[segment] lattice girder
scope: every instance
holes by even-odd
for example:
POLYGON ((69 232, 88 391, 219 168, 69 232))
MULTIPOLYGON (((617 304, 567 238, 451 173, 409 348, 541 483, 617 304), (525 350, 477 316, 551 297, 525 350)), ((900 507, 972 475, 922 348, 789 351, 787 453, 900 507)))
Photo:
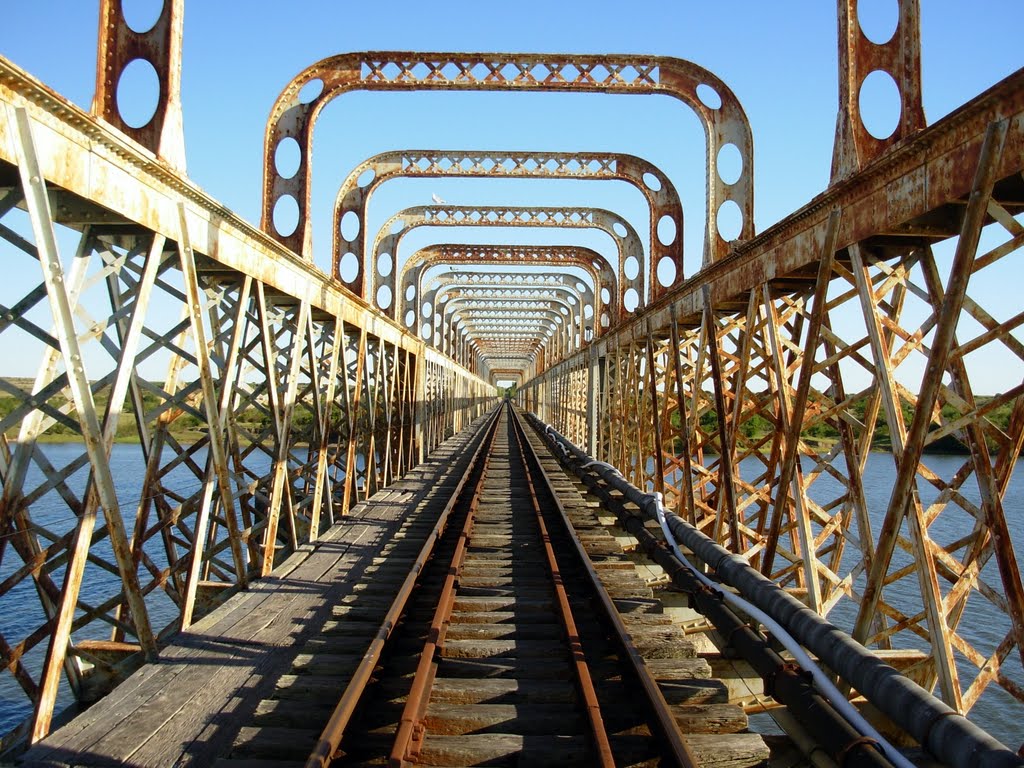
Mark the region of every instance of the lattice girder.
POLYGON ((678 194, 668 177, 652 164, 635 156, 615 153, 527 152, 406 150, 381 153, 359 164, 346 178, 339 190, 334 209, 334 239, 332 272, 354 292, 365 297, 364 287, 367 247, 366 207, 376 187, 391 179, 407 177, 460 177, 502 179, 514 178, 615 180, 628 182, 638 189, 648 202, 650 227, 648 260, 645 268, 650 279, 646 294, 652 300, 683 279, 683 216, 678 194), (357 233, 348 239, 344 233, 349 228, 357 233), (675 233, 670 239, 665 232, 675 233))
POLYGON ((662 483, 667 500, 702 529, 746 557, 767 576, 884 653, 901 653, 917 683, 937 689, 952 706, 967 712, 993 683, 1023 703, 1021 585, 1004 507, 1011 469, 1024 442, 1024 382, 980 398, 975 392, 988 371, 979 354, 998 349, 1002 365, 1024 373, 1023 315, 981 302, 969 286, 1010 269, 1007 258, 1024 247, 1024 224, 985 184, 985 170, 1000 166, 997 123, 981 156, 978 187, 963 218, 955 254, 939 257, 926 238, 899 250, 890 242, 837 247, 844 220, 838 209, 818 227, 818 275, 806 271, 780 282, 766 281, 723 310, 707 301, 697 323, 679 324, 675 312, 647 313, 663 325, 631 323, 611 330, 586 354, 579 353, 519 388, 525 401, 548 399, 552 410, 580 400, 599 378, 600 418, 580 428, 565 413, 558 422, 584 442, 597 435, 597 455, 652 491, 662 483), (864 479, 879 468, 872 444, 879 434, 891 436, 898 483, 884 518, 864 479), (964 621, 984 621, 995 629, 994 638, 969 640, 960 629, 964 621), (959 444, 966 453, 961 461, 924 452, 927 447, 959 444), (599 360, 587 377, 571 378, 593 354, 599 360), (653 392, 655 413, 647 415, 637 393, 653 392), (906 509, 898 508, 901 481, 909 490, 906 509), (985 247, 974 252, 982 226, 987 224, 985 247), (941 358, 944 374, 926 374, 941 358))
POLYGON ((340 362, 332 376, 332 359, 340 356, 337 324, 347 322, 357 341, 372 324, 375 336, 362 345, 381 362, 372 368, 372 382, 373 436, 353 432, 351 442, 372 447, 370 487, 379 487, 414 465, 439 439, 482 413, 494 389, 451 362, 431 395, 439 407, 429 426, 421 416, 424 358, 441 359, 385 318, 352 304, 335 285, 303 266, 301 281, 285 276, 298 262, 267 260, 268 241, 225 212, 195 215, 208 200, 181 181, 173 190, 136 179, 152 170, 166 181, 170 171, 78 111, 74 124, 55 125, 26 93, 50 105, 56 99, 0 60, 5 75, 0 90, 0 162, 5 177, 22 181, 0 191, 0 252, 19 275, 0 286, 0 336, 14 357, 39 364, 34 378, 3 378, 0 393, 13 406, 0 414, 0 617, 0 668, 23 698, 6 703, 23 721, 7 738, 39 739, 48 732, 58 701, 94 701, 158 651, 171 634, 194 621, 346 510, 342 492, 346 479, 318 448, 329 438, 332 419, 347 419, 340 362), (120 199, 94 203, 50 181, 78 182, 68 171, 70 157, 106 179, 116 163, 120 199), (110 209, 143 201, 143 223, 110 209), (67 131, 85 131, 90 138, 65 146, 67 131), (71 228, 57 221, 69 207, 76 212, 71 228), (46 141, 36 146, 32 135, 45 131, 46 141), (209 238, 211 222, 224 229, 209 238), (215 243, 216 259, 204 251, 215 243))
MULTIPOLYGON (((581 270, 591 281, 590 289, 594 295, 594 323, 598 336, 620 316, 619 290, 610 264, 598 253, 590 249, 570 246, 539 246, 442 244, 417 251, 403 265, 400 277, 400 295, 401 321, 410 328, 409 313, 413 311, 413 319, 423 311, 425 287, 436 275, 429 271, 434 268, 447 266, 451 269, 472 267, 529 269, 534 278, 538 275, 570 275, 572 267, 581 270)), ((526 284, 528 277, 515 271, 501 273, 506 279, 526 284)), ((584 290, 588 287, 584 278, 584 290)))
POLYGON ((270 111, 265 135, 262 228, 296 253, 311 259, 312 250, 309 214, 312 139, 316 120, 327 103, 352 90, 391 90, 575 91, 599 93, 663 94, 678 98, 692 108, 703 125, 707 142, 705 264, 722 258, 730 247, 718 231, 717 215, 726 203, 736 205, 742 218, 740 240, 753 236, 753 152, 749 121, 735 96, 725 83, 701 66, 677 58, 654 56, 469 53, 366 52, 341 54, 318 61, 299 73, 283 90, 270 111), (282 141, 294 141, 298 145, 300 161, 296 172, 285 179, 276 167, 275 156, 282 141), (719 152, 727 145, 735 146, 743 164, 738 178, 727 184, 718 170, 719 152), (298 207, 298 222, 293 230, 281 232, 273 224, 275 208, 286 198, 298 207))
MULTIPOLYGON (((414 269, 417 264, 416 256, 431 249, 424 249, 403 262, 401 269, 396 268, 398 246, 404 236, 417 227, 434 226, 582 228, 603 230, 614 241, 618 254, 616 281, 618 288, 618 306, 621 313, 633 312, 645 304, 643 247, 634 229, 628 221, 609 211, 593 208, 480 206, 470 207, 442 206, 418 206, 405 209, 388 219, 381 227, 370 251, 372 263, 376 265, 374 283, 369 287, 373 295, 366 298, 392 317, 396 316, 397 297, 407 295, 409 285, 415 283, 414 269), (635 270, 632 279, 626 275, 635 270)), ((522 246, 523 259, 537 260, 541 250, 522 246)), ((564 255, 571 246, 562 249, 546 248, 542 250, 564 255)), ((486 246, 477 246, 473 249, 478 259, 484 254, 486 246)))

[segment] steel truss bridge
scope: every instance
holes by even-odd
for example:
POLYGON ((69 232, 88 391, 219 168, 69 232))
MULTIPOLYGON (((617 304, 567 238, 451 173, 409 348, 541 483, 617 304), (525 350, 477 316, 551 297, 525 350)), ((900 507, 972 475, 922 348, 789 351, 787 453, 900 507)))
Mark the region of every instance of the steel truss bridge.
POLYGON ((752 130, 729 85, 694 63, 668 57, 380 52, 343 54, 311 64, 283 89, 267 121, 261 226, 237 218, 186 176, 179 99, 182 0, 168 0, 154 29, 140 34, 126 26, 117 0, 102 0, 97 91, 93 111, 85 112, 7 60, 0 59, 0 247, 6 272, 32 276, 26 292, 0 287, 0 341, 9 355, 35 349, 36 377, 0 380, 9 407, 0 414, 0 615, 22 614, 22 630, 0 634, 1 673, 18 693, 25 720, 7 738, 40 739, 50 731, 59 696, 94 701, 145 659, 158 660, 163 642, 316 538, 355 504, 398 478, 498 400, 498 381, 514 381, 519 403, 640 488, 663 493, 667 506, 825 617, 846 616, 849 632, 964 714, 985 696, 998 696, 1016 719, 1024 710, 1024 592, 1007 509, 1008 489, 1024 439, 1024 381, 999 393, 983 392, 985 351, 1015 368, 1024 363, 1023 311, 989 306, 981 284, 1018 285, 1014 259, 1024 242, 1024 70, 928 126, 921 107, 918 0, 901 0, 897 31, 885 45, 868 42, 858 26, 855 0, 839 0, 840 109, 830 187, 763 233, 754 232, 752 130), (670 179, 641 158, 613 154, 411 149, 366 159, 338 191, 331 275, 312 265, 309 217, 313 127, 327 102, 358 89, 536 91, 667 94, 689 104, 705 127, 707 211, 703 265, 691 275, 682 271, 682 209, 670 179), (650 206, 651 229, 639 234, 611 210, 439 205, 396 212, 381 233, 367 232, 363 214, 374 187, 387 178, 429 176, 611 179, 638 186, 650 206), (614 235, 618 264, 586 248, 446 243, 398 260, 402 229, 423 225, 597 227, 614 235), (151 62, 163 83, 155 116, 141 129, 125 124, 114 96, 120 72, 137 57, 151 62), (900 91, 900 124, 888 139, 873 138, 860 119, 859 85, 875 69, 891 74, 900 91), (879 433, 887 436, 896 478, 885 504, 871 506, 864 488, 870 448, 879 433), (138 443, 142 468, 129 498, 115 486, 112 446, 127 437, 138 443), (743 219, 737 240, 719 233, 717 212, 731 205, 743 219), (717 163, 726 146, 743 160, 738 176, 724 179, 717 163), (298 169, 286 178, 276 160, 284 143, 298 148, 298 169), (298 209, 297 224, 278 229, 274 211, 284 204, 298 209), (931 450, 954 446, 952 470, 936 469, 931 450), (983 645, 962 630, 983 623, 996 637, 983 645), (161 381, 138 372, 153 359, 166 367, 161 381), (44 444, 60 435, 75 440, 56 453, 44 444))

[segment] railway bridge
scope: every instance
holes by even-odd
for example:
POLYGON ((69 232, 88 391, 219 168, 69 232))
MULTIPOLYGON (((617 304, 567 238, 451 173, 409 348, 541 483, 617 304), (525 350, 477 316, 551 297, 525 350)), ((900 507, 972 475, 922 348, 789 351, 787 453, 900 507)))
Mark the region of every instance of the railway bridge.
POLYGON ((1024 697, 1024 596, 1018 554, 1024 520, 1016 462, 1024 442, 1024 322, 1013 259, 1024 244, 1024 69, 929 125, 922 110, 918 0, 901 0, 892 37, 872 42, 860 26, 857 0, 838 0, 839 109, 828 189, 766 230, 755 232, 753 129, 730 85, 697 63, 666 56, 351 51, 310 63, 279 92, 265 127, 261 223, 241 219, 188 178, 180 90, 183 0, 166 0, 149 30, 126 23, 121 0, 101 0, 96 95, 88 112, 0 56, 0 224, 2 360, 30 360, 34 377, 0 377, 0 755, 32 764, 325 764, 336 758, 434 764, 564 761, 752 765, 798 753, 812 763, 1018 765, 1024 697), (333 241, 317 263, 312 237, 313 128, 328 103, 357 90, 540 91, 667 95, 690 107, 704 129, 705 203, 701 265, 683 261, 683 211, 673 179, 646 159, 625 153, 397 148, 355 166, 333 199, 333 241), (385 180, 426 177, 611 181, 633 185, 649 210, 641 225, 602 207, 445 203, 394 210, 381 231, 368 231, 367 203, 385 180), (121 74, 140 58, 155 70, 160 92, 148 122, 130 126, 117 95, 121 74), (881 70, 899 91, 899 117, 890 136, 873 136, 860 113, 862 84, 881 70), (515 235, 528 229, 603 231, 615 245, 610 256, 581 244, 524 245, 515 235), (442 242, 414 251, 401 240, 419 227, 496 227, 492 243, 442 242), (753 734, 763 712, 786 725, 787 736, 753 734))

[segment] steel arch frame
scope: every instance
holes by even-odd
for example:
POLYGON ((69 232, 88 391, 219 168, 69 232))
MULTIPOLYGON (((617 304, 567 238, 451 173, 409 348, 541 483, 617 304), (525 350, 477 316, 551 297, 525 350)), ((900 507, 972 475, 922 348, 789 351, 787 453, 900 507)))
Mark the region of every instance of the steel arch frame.
POLYGON ((460 290, 447 287, 445 291, 450 293, 451 298, 444 301, 442 306, 434 310, 431 321, 435 328, 440 320, 438 315, 444 312, 450 302, 454 300, 465 302, 498 302, 505 304, 516 302, 526 305, 541 302, 555 302, 564 307, 575 317, 579 335, 574 341, 576 347, 582 346, 586 339, 586 320, 584 305, 581 303, 579 294, 573 287, 563 287, 553 288, 549 294, 532 294, 526 297, 513 295, 514 289, 503 288, 478 291, 471 295, 465 294, 460 290), (477 292, 484 295, 475 295, 477 292))
POLYGON ((717 214, 728 201, 738 206, 742 219, 739 240, 748 239, 754 235, 753 144, 749 122, 736 96, 719 77, 692 62, 664 56, 468 53, 352 52, 325 58, 307 67, 286 85, 270 110, 264 139, 264 183, 261 225, 264 231, 292 250, 311 261, 312 250, 309 214, 313 130, 317 119, 328 102, 352 90, 408 91, 413 90, 545 91, 645 94, 663 94, 676 97, 696 112, 706 136, 706 216, 704 265, 722 259, 730 250, 717 225, 717 214), (298 169, 287 179, 278 172, 274 156, 285 139, 297 141, 300 159, 298 169), (732 184, 726 182, 718 171, 718 154, 728 143, 737 147, 742 163, 740 175, 732 184), (273 222, 275 206, 288 197, 298 208, 298 224, 291 232, 279 232, 273 222))
POLYGON ((610 211, 598 208, 529 206, 525 207, 501 206, 413 206, 393 215, 381 227, 374 241, 371 257, 375 266, 375 281, 369 286, 373 296, 369 301, 392 318, 396 317, 398 289, 405 293, 408 286, 405 281, 411 259, 405 260, 399 270, 397 252, 402 239, 415 228, 461 226, 529 228, 536 227, 597 229, 608 234, 616 245, 619 260, 617 275, 620 317, 626 314, 627 297, 632 291, 639 300, 634 312, 646 305, 644 290, 644 251, 636 231, 628 221, 610 211), (630 258, 637 264, 637 275, 632 279, 625 277, 630 258), (384 307, 379 299, 378 293, 385 288, 390 292, 390 306, 384 307), (380 265, 383 256, 390 256, 390 268, 383 275, 380 265), (626 234, 620 235, 615 229, 616 225, 621 226, 626 234), (399 232, 393 231, 397 224, 403 225, 399 232))
MULTIPOLYGON (((439 306, 438 297, 445 303, 445 296, 451 292, 458 296, 486 296, 511 299, 519 295, 524 300, 545 300, 552 294, 560 296, 570 304, 575 301, 579 307, 581 323, 595 319, 594 291, 580 280, 573 280, 571 276, 562 274, 551 274, 553 280, 531 285, 511 283, 500 279, 492 282, 478 281, 467 283, 464 278, 466 273, 449 273, 434 277, 428 281, 431 287, 423 290, 423 305, 431 305, 431 317, 435 317, 439 306), (586 317, 587 306, 591 312, 591 318, 586 317), (583 286, 584 292, 579 291, 578 285, 583 286)), ((586 340, 585 334, 586 326, 581 326, 581 342, 586 340)), ((428 319, 421 310, 419 317, 424 320, 428 319)), ((470 273, 484 275, 488 273, 470 273)))
POLYGON ((524 303, 517 299, 504 300, 491 298, 490 311, 482 311, 478 299, 465 299, 455 298, 446 303, 440 315, 439 322, 432 328, 440 327, 443 338, 449 316, 453 322, 458 312, 473 310, 472 320, 488 320, 493 318, 514 319, 521 322, 531 319, 538 313, 553 313, 559 324, 564 326, 564 343, 560 345, 559 356, 569 354, 576 346, 576 334, 578 330, 582 337, 582 313, 576 312, 568 302, 550 298, 532 302, 526 306, 517 306, 524 303), (566 314, 561 312, 564 307, 566 314))
POLYGON ((551 280, 543 282, 515 283, 497 280, 492 282, 481 281, 465 282, 466 275, 486 275, 487 273, 463 273, 444 274, 428 279, 429 288, 423 290, 424 303, 430 304, 435 313, 438 306, 438 295, 444 296, 445 291, 453 290, 463 292, 467 295, 478 293, 494 295, 510 295, 515 292, 539 299, 545 298, 544 291, 562 292, 571 297, 583 307, 591 307, 591 319, 597 318, 597 309, 594 302, 595 294, 592 288, 580 280, 564 274, 550 274, 551 280), (579 286, 585 288, 581 293, 579 286))
POLYGON ((683 259, 683 212, 677 191, 668 177, 655 165, 639 157, 620 153, 535 152, 510 151, 424 150, 412 149, 380 153, 359 164, 344 180, 337 195, 334 210, 332 273, 354 292, 366 298, 364 276, 368 273, 366 239, 366 210, 374 190, 386 181, 399 178, 473 178, 506 179, 514 178, 596 180, 621 181, 631 184, 643 194, 648 203, 650 232, 647 262, 649 300, 654 300, 684 278, 683 259), (341 261, 352 255, 359 266, 356 278, 350 282, 342 276, 341 261), (658 232, 665 216, 671 221, 675 229, 673 238, 665 244, 658 232), (345 238, 343 222, 350 212, 355 218, 357 232, 353 239, 345 238), (663 285, 658 274, 665 259, 674 270, 671 282, 663 285), (359 181, 368 171, 373 173, 372 178, 360 186, 359 181))
MULTIPOLYGON (((579 268, 587 273, 593 281, 595 296, 595 323, 603 326, 606 317, 609 328, 614 322, 614 318, 621 313, 615 279, 610 266, 602 255, 588 248, 572 246, 527 246, 500 244, 440 244, 416 251, 403 265, 401 297, 405 298, 412 287, 414 300, 422 295, 422 276, 426 270, 443 264, 486 266, 497 264, 519 267, 579 268), (610 301, 606 303, 602 295, 607 290, 610 301)), ((397 321, 405 326, 404 316, 397 321)))

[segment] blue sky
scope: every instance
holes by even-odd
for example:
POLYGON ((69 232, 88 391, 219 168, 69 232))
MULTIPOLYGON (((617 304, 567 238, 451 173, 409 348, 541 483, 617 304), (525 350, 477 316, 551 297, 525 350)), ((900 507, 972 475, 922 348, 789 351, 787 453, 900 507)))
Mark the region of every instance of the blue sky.
MULTIPOLYGON (((733 89, 747 112, 754 134, 755 226, 759 232, 803 205, 827 187, 837 106, 836 8, 830 0, 611 3, 607 2, 375 2, 186 0, 183 63, 183 108, 189 176, 210 194, 251 222, 259 221, 264 128, 269 109, 283 86, 300 70, 319 59, 339 52, 365 50, 434 50, 660 54, 689 59, 713 71, 733 89)), ((377 151, 406 148, 618 151, 640 155, 665 170, 683 197, 687 273, 699 265, 703 235, 704 133, 687 107, 669 97, 548 94, 354 93, 338 99, 323 112, 314 141, 313 212, 316 264, 329 267, 330 211, 338 187, 351 168, 377 151)), ((1018 0, 968 2, 922 0, 923 106, 931 123, 1023 65, 1019 35, 1024 25, 1024 4, 1018 0)), ((87 109, 93 92, 98 1, 90 0, 6 0, 0 32, 0 53, 87 109)), ((610 208, 628 217, 642 234, 647 230, 646 208, 640 193, 621 183, 402 180, 380 186, 370 207, 370 231, 401 207, 428 204, 433 193, 452 203, 586 205, 610 208)), ((430 242, 508 240, 589 245, 611 255, 611 240, 600 234, 450 229, 421 229, 407 237, 399 260, 430 242)), ((865 25, 885 27, 894 16, 895 0, 861 0, 865 25)), ((146 15, 159 0, 124 0, 130 12, 146 15)))

